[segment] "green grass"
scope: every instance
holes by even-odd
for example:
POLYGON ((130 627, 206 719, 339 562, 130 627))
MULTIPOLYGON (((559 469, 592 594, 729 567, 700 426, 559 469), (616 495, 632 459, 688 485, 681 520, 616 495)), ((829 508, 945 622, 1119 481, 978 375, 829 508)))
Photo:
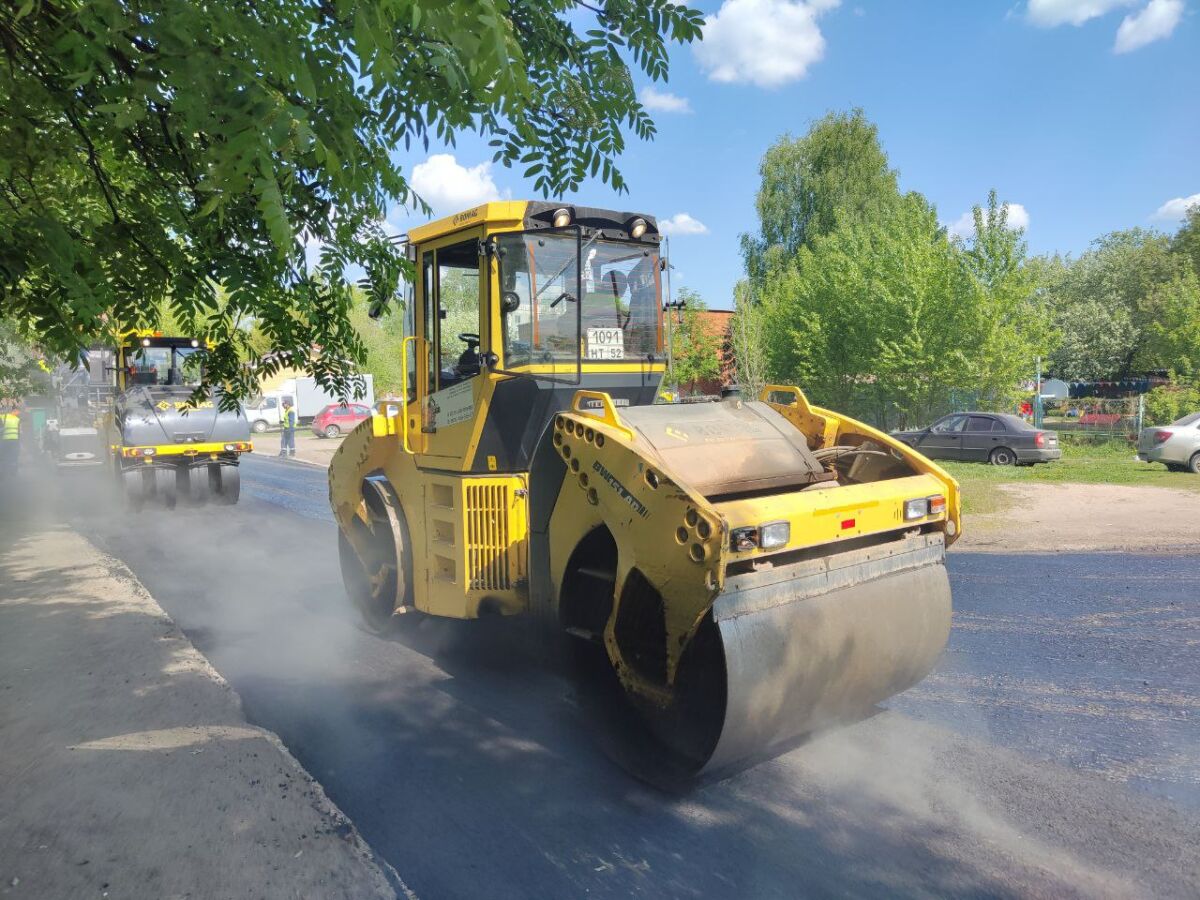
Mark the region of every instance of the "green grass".
POLYGON ((979 463, 937 461, 961 483, 964 514, 983 514, 1002 511, 1011 501, 999 487, 1004 484, 1077 483, 1164 487, 1200 492, 1200 476, 1189 473, 1168 471, 1162 464, 1148 464, 1136 460, 1132 446, 1077 446, 1065 445, 1061 460, 1029 467, 1002 467, 979 463))

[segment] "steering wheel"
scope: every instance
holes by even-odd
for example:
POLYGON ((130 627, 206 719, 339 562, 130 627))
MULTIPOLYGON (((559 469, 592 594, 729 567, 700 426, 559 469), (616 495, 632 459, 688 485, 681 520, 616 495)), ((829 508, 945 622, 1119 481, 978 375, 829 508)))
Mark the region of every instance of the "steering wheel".
POLYGON ((474 333, 464 333, 466 332, 458 334, 458 339, 468 344, 469 349, 472 345, 477 347, 480 343, 480 338, 478 334, 474 333))

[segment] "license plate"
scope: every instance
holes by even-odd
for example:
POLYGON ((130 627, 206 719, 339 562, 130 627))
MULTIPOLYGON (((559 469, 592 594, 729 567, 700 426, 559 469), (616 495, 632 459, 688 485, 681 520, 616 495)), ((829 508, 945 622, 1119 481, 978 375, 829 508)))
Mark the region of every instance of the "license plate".
POLYGON ((620 360, 624 358, 623 331, 619 328, 588 328, 586 334, 586 358, 590 360, 620 360))

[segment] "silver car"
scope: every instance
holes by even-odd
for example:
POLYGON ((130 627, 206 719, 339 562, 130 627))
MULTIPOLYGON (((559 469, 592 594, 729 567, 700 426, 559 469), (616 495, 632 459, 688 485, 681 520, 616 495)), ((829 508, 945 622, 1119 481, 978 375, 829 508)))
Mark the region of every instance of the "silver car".
POLYGON ((1167 426, 1145 428, 1140 432, 1137 457, 1146 462, 1159 462, 1176 471, 1189 471, 1200 475, 1200 411, 1183 417, 1167 426))

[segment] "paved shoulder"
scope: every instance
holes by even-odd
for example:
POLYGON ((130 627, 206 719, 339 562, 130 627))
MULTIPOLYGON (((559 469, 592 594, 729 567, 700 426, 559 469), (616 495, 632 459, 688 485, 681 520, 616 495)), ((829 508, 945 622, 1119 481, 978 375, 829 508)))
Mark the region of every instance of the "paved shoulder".
POLYGON ((19 538, 0 531, 0 810, 0 883, 12 896, 241 897, 383 898, 406 892, 396 875, 375 859, 355 829, 271 732, 247 724, 238 696, 193 647, 127 569, 69 530, 47 530, 19 538))

